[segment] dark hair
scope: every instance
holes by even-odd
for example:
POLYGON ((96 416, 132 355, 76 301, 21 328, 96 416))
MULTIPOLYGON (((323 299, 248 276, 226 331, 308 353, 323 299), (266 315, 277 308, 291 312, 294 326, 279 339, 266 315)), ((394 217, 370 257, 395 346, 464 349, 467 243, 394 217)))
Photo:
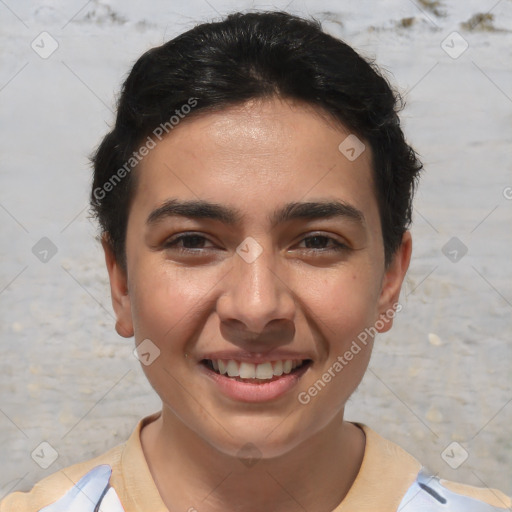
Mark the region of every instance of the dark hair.
POLYGON ((253 99, 275 96, 302 101, 321 109, 370 145, 373 156, 373 175, 382 228, 386 266, 400 245, 403 234, 411 222, 412 200, 422 165, 415 152, 405 141, 397 113, 403 108, 402 98, 390 86, 373 62, 364 59, 345 43, 323 32, 319 21, 303 19, 284 12, 232 13, 219 22, 201 24, 158 47, 150 49, 138 59, 124 83, 118 103, 115 127, 105 137, 91 159, 94 166, 94 178, 90 198, 92 209, 109 241, 118 261, 126 269, 125 241, 128 214, 135 187, 135 176, 130 172, 144 154, 143 146, 174 127, 173 119, 218 110, 253 99))

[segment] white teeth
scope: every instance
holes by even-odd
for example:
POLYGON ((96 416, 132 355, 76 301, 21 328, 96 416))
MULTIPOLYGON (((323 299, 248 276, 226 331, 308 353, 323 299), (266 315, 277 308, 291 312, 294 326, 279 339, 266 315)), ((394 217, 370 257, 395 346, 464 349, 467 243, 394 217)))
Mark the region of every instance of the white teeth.
POLYGON ((229 377, 235 377, 239 376, 239 365, 233 360, 229 360, 227 364, 227 373, 229 377))
POLYGON ((281 376, 283 373, 283 365, 282 361, 277 361, 274 363, 274 367, 273 371, 274 375, 279 376, 281 376))
POLYGON ((242 362, 241 364, 240 362, 239 376, 242 378, 256 378, 256 367, 253 363, 242 362))
POLYGON ((226 374, 226 365, 223 360, 218 360, 218 362, 219 370, 220 374, 226 374))
POLYGON ((268 363, 258 364, 256 367, 256 378, 261 379, 272 379, 273 375, 274 375, 272 365, 270 362, 266 362, 268 363))
POLYGON ((234 360, 227 360, 216 359, 218 360, 211 360, 212 367, 222 375, 226 374, 230 377, 239 377, 243 379, 252 379, 269 380, 276 376, 280 376, 284 374, 288 374, 304 362, 301 360, 280 360, 272 362, 269 361, 261 364, 255 364, 247 362, 238 362, 234 360))

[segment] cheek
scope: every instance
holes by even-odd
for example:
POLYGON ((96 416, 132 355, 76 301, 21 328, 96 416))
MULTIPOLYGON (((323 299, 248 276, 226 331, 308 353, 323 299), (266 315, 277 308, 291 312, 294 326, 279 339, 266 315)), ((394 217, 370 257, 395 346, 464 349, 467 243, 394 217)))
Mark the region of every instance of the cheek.
POLYGON ((339 334, 341 341, 346 340, 346 335, 355 334, 372 324, 376 320, 377 303, 379 295, 378 280, 373 275, 371 268, 363 268, 358 271, 333 270, 330 276, 319 280, 311 276, 301 276, 301 289, 304 290, 302 297, 318 318, 320 324, 330 328, 329 333, 329 339, 339 334))
POLYGON ((378 289, 375 285, 375 280, 369 270, 365 272, 336 273, 330 280, 322 280, 320 284, 309 283, 311 312, 316 315, 316 325, 321 331, 317 339, 321 340, 323 354, 314 374, 303 385, 297 398, 299 403, 312 412, 311 417, 315 417, 315 424, 310 427, 316 430, 321 425, 327 425, 345 404, 362 380, 369 362, 373 345, 372 327, 376 319, 376 303, 378 296, 378 289))
POLYGON ((176 355, 182 355, 208 332, 208 321, 215 309, 215 300, 219 297, 215 293, 217 283, 221 282, 225 272, 218 272, 211 268, 189 268, 172 266, 164 262, 149 259, 139 267, 131 295, 132 316, 135 334, 135 339, 139 342, 147 338, 158 346, 167 364, 172 364, 176 355))
POLYGON ((135 339, 139 340, 150 338, 157 345, 163 344, 166 339, 173 338, 173 330, 185 321, 199 301, 200 292, 194 284, 193 280, 186 279, 175 270, 169 267, 164 268, 161 263, 148 261, 147 264, 138 266, 131 292, 132 315, 134 320, 135 339))

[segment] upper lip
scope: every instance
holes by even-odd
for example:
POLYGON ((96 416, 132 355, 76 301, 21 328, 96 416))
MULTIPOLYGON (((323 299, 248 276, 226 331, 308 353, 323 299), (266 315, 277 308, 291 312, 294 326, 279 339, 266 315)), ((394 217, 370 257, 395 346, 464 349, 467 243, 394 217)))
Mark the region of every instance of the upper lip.
POLYGON ((231 360, 256 364, 275 361, 294 360, 312 360, 312 356, 310 354, 280 350, 276 351, 262 352, 236 351, 230 350, 224 350, 203 354, 199 359, 200 361, 205 359, 212 360, 231 360))

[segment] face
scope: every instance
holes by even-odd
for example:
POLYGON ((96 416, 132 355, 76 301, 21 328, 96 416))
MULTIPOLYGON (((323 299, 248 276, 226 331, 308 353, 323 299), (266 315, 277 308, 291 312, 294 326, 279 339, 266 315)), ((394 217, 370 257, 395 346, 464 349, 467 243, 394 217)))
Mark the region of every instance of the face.
POLYGON ((308 106, 272 98, 183 121, 144 158, 137 170, 137 187, 129 214, 126 243, 127 269, 125 274, 104 242, 119 334, 146 343, 146 359, 155 361, 142 366, 150 382, 159 395, 168 418, 225 454, 234 454, 250 441, 267 457, 283 454, 310 438, 343 414, 344 404, 360 382, 368 364, 373 337, 360 334, 388 330, 410 255, 409 233, 389 266, 385 268, 382 234, 371 169, 371 152, 368 145, 358 158, 349 160, 337 147, 351 133, 328 121, 308 106))

